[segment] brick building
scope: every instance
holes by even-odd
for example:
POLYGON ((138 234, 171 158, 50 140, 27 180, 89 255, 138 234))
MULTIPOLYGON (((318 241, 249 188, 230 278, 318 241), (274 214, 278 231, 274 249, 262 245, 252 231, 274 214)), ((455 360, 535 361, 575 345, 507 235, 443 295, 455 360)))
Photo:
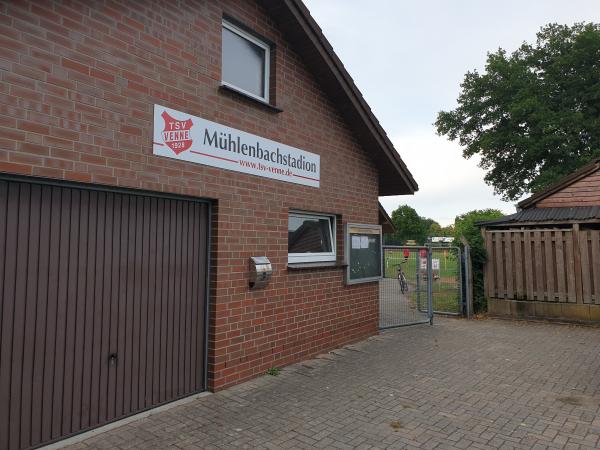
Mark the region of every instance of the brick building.
POLYGON ((378 333, 378 283, 345 284, 344 224, 379 224, 378 196, 412 194, 418 186, 310 14, 300 0, 153 1, 88 1, 0 2, 0 449, 35 447, 202 390, 217 390, 264 373, 270 367, 281 366, 378 333), (261 289, 249 289, 249 257, 268 256, 274 272, 269 283, 261 289), (292 234, 297 247, 289 248, 292 234))

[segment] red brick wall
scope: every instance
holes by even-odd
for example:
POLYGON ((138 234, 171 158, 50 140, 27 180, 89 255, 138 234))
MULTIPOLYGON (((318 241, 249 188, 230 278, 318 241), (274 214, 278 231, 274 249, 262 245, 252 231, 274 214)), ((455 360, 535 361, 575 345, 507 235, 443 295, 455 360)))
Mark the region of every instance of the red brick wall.
MULTIPOLYGON (((181 1, 178 9, 165 7, 172 2, 126 1, 83 2, 66 0, 62 2, 4 2, 0 4, 0 171, 184 194, 215 199, 215 208, 209 350, 209 385, 214 390, 264 373, 267 368, 287 364, 377 332, 378 294, 377 283, 344 287, 342 268, 287 272, 287 220, 289 208, 337 214, 342 222, 378 223, 377 172, 367 155, 370 150, 361 148, 327 96, 272 20, 253 1, 181 1), (152 115, 154 102, 321 155, 321 188, 313 188, 152 156, 152 115), (231 94, 219 92, 222 13, 229 14, 275 42, 276 97, 279 114, 231 94), (247 264, 250 255, 267 255, 273 263, 275 274, 267 290, 248 291, 247 264)), ((339 236, 338 253, 343 252, 339 236)))
POLYGON ((541 208, 554 207, 596 206, 600 204, 600 169, 577 181, 555 193, 543 199, 534 206, 541 208))

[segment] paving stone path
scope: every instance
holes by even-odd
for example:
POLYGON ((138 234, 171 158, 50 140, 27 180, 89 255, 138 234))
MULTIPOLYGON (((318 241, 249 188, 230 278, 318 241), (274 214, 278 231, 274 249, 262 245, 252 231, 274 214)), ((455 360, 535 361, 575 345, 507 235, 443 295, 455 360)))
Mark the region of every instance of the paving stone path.
POLYGON ((379 336, 283 369, 279 376, 266 376, 128 424, 69 447, 73 449, 104 448, 130 449, 225 448, 299 448, 496 449, 576 449, 600 448, 600 328, 491 320, 436 319, 435 326, 422 325, 387 331, 379 336))

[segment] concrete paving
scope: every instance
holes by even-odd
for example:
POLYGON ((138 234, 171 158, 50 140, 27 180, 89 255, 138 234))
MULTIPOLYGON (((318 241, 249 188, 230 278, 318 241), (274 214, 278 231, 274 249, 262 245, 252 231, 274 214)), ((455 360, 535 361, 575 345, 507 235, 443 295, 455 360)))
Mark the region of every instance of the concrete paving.
POLYGON ((576 326, 491 320, 436 319, 434 327, 425 325, 389 330, 376 337, 283 369, 279 376, 266 376, 128 424, 73 445, 69 449, 112 448, 124 449, 213 448, 297 448, 496 449, 579 449, 600 447, 600 329, 576 326))

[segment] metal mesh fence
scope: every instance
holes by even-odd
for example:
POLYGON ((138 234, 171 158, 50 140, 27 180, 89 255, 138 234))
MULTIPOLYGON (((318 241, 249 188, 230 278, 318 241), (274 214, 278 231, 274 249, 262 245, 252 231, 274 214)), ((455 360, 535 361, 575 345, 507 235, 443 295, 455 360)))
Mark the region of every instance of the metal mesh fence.
POLYGON ((434 313, 449 314, 458 315, 462 313, 461 262, 460 253, 460 249, 456 247, 431 247, 432 261, 432 301, 434 313))
POLYGON ((430 322, 427 292, 427 283, 423 276, 421 269, 423 262, 425 263, 425 278, 426 273, 427 249, 414 247, 384 247, 383 251, 384 259, 384 277, 380 282, 380 328, 430 322))
POLYGON ((434 313, 458 315, 462 313, 461 268, 460 257, 460 250, 455 247, 432 247, 430 252, 427 247, 406 247, 384 246, 383 253, 384 278, 380 282, 380 327, 384 328, 429 322, 431 318, 429 311, 430 305, 434 313), (428 276, 428 257, 431 257, 431 277, 428 276), (428 284, 431 284, 431 304, 428 298, 428 284))

